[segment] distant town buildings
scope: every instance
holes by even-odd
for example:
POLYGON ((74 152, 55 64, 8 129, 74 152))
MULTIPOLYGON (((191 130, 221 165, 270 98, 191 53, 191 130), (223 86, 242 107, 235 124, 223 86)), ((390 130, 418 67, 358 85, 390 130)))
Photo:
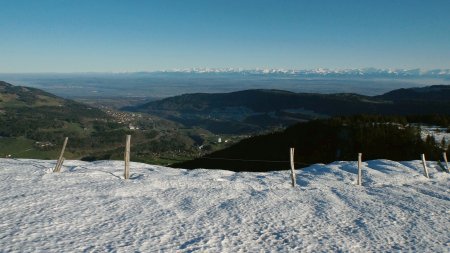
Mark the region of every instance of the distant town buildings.
POLYGON ((139 130, 139 127, 135 126, 134 125, 130 123, 128 127, 129 127, 130 130, 139 130))
POLYGON ((127 124, 128 122, 128 128, 131 130, 139 130, 140 128, 134 124, 135 121, 142 118, 142 115, 138 113, 133 113, 116 111, 111 109, 107 107, 101 107, 102 110, 108 115, 115 119, 117 123, 122 124, 127 124))

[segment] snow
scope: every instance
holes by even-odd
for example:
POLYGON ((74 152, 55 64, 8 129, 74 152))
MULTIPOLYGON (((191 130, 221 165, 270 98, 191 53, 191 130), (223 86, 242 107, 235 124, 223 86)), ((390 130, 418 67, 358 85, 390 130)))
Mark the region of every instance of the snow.
POLYGON ((396 162, 383 159, 363 162, 363 187, 356 186, 357 162, 335 162, 327 165, 319 164, 297 171, 297 188, 290 187, 289 170, 265 173, 238 173, 221 170, 190 170, 176 169, 131 162, 131 179, 123 181, 123 161, 100 161, 94 162, 66 161, 60 173, 51 173, 56 161, 20 159, 0 159, 0 252, 7 252, 176 252, 270 252, 274 251, 289 252, 384 252, 389 251, 450 252, 449 214, 450 208, 449 174, 440 171, 435 162, 429 162, 430 179, 424 178, 420 161, 396 162))
POLYGON ((421 136, 423 140, 426 140, 427 136, 432 136, 434 137, 437 144, 441 144, 442 140, 444 139, 446 144, 448 145, 450 140, 450 133, 447 132, 447 128, 443 128, 438 126, 422 126, 424 125, 420 126, 421 132, 421 136))
POLYGON ((421 77, 444 78, 450 76, 450 69, 436 69, 432 70, 416 69, 390 69, 368 68, 331 69, 326 68, 306 69, 294 69, 272 68, 257 68, 253 69, 235 68, 185 68, 181 69, 166 70, 151 72, 144 72, 147 73, 156 73, 160 72, 167 73, 188 73, 205 74, 209 73, 220 74, 234 73, 253 74, 261 74, 266 75, 275 74, 307 76, 351 76, 356 77, 354 76, 393 77, 421 77))

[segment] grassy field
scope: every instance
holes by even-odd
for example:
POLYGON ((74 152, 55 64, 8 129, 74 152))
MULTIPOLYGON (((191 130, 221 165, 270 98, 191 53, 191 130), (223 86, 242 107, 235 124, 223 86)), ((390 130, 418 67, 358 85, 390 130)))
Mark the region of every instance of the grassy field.
MULTIPOLYGON (((17 138, 0 138, 0 157, 23 158, 49 159, 57 159, 59 153, 56 148, 49 150, 41 150, 37 148, 34 141, 26 139, 22 137, 17 138)), ((74 156, 69 152, 64 155, 68 158, 74 156)))

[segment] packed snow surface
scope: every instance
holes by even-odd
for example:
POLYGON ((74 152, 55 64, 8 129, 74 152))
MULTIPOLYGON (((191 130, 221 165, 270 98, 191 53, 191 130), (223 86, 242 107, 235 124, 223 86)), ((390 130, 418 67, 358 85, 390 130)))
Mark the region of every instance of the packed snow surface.
POLYGON ((262 173, 238 173, 221 170, 191 170, 175 169, 131 162, 131 179, 123 180, 123 161, 100 161, 96 162, 66 161, 60 173, 51 173, 56 161, 17 159, 0 159, 0 252, 172 252, 331 252, 384 252, 389 251, 450 252, 450 207, 449 174, 441 171, 435 162, 429 162, 430 180, 424 177, 421 161, 397 162, 385 160, 376 160, 363 162, 363 186, 356 186, 357 162, 337 162, 325 165, 319 164, 297 171, 297 187, 291 187, 289 171, 262 173))

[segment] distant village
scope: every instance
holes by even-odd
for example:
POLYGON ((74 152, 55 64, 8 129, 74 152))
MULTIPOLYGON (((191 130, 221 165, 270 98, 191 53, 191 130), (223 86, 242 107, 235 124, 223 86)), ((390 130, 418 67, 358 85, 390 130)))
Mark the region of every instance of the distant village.
MULTIPOLYGON (((101 107, 100 109, 102 110, 108 115, 115 119, 117 123, 122 124, 128 124, 128 128, 131 130, 138 130, 141 128, 135 123, 139 120, 143 120, 144 118, 143 114, 138 113, 134 113, 117 111, 107 107, 101 107)), ((148 120, 152 120, 151 117, 148 117, 148 120)))

